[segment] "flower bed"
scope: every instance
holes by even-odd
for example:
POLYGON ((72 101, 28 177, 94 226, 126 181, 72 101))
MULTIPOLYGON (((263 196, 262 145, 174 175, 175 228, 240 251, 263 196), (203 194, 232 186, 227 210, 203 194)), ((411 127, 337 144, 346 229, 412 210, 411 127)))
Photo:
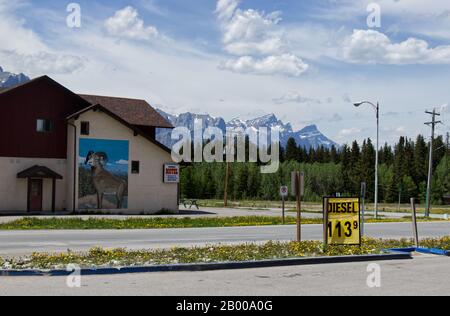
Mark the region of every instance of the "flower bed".
MULTIPOLYGON (((68 252, 55 254, 36 253, 28 257, 18 258, 0 258, 0 269, 65 269, 68 264, 76 264, 83 268, 90 268, 136 266, 189 263, 236 262, 261 260, 309 257, 344 256, 375 254, 382 254, 386 248, 405 248, 413 245, 413 240, 396 240, 364 239, 362 246, 343 246, 329 247, 324 251, 322 243, 318 241, 290 242, 269 242, 262 245, 253 244, 231 245, 215 245, 204 247, 162 249, 134 251, 123 249, 114 249, 110 250, 95 248, 85 253, 68 252)), ((422 241, 421 246, 450 250, 450 236, 438 239, 427 239, 422 241)))

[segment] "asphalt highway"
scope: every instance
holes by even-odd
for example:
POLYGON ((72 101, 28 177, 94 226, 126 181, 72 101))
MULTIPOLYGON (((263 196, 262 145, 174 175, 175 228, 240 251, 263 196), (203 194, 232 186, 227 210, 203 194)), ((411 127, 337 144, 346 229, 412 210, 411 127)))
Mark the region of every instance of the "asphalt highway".
MULTIPOLYGON (((119 230, 65 230, 43 231, 0 231, 0 255, 8 256, 29 254, 35 252, 60 252, 69 249, 75 251, 82 251, 98 246, 108 248, 121 247, 131 249, 166 248, 177 246, 195 246, 219 243, 228 244, 252 242, 263 242, 271 240, 278 241, 289 241, 295 238, 295 226, 263 226, 259 227, 200 228, 182 229, 119 230)), ((412 238, 412 225, 408 223, 383 223, 366 225, 366 236, 381 238, 412 238)), ((445 236, 450 234, 450 222, 433 222, 431 223, 419 223, 420 238, 445 236)), ((303 225, 302 230, 302 236, 304 240, 322 240, 322 225, 303 225)))

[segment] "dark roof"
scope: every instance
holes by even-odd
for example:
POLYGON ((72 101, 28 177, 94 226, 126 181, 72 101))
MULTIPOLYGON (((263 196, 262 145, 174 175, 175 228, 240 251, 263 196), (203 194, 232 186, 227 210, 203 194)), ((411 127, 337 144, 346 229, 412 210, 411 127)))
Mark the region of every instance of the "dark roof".
POLYGON ((129 124, 141 126, 148 126, 162 128, 173 128, 173 126, 153 108, 144 100, 133 99, 103 96, 89 95, 76 94, 47 76, 42 76, 9 88, 0 88, 0 96, 22 88, 34 82, 44 80, 62 88, 68 92, 73 94, 81 100, 82 104, 93 105, 100 104, 128 122, 129 124))
POLYGON ((174 127, 144 100, 114 97, 90 95, 83 95, 78 95, 93 105, 101 105, 109 110, 129 123, 129 124, 141 126, 149 126, 161 128, 172 128, 174 127))
POLYGON ((67 88, 46 75, 45 75, 33 79, 8 88, 0 88, 0 96, 5 95, 11 92, 15 92, 33 83, 41 81, 45 81, 53 85, 58 87, 71 94, 78 98, 83 105, 88 104, 90 103, 84 99, 67 88))
POLYGON ((18 173, 17 177, 21 179, 26 178, 42 178, 59 179, 63 179, 63 177, 57 173, 48 168, 44 166, 40 166, 36 165, 23 171, 19 173, 18 173))
POLYGON ((148 140, 160 148, 169 153, 171 153, 171 149, 162 144, 142 130, 138 125, 131 124, 122 117, 117 114, 101 104, 97 104, 85 108, 82 110, 73 114, 65 119, 69 120, 73 118, 76 118, 82 114, 91 110, 101 111, 105 113, 122 124, 126 126, 132 130, 136 135, 140 135, 148 140))

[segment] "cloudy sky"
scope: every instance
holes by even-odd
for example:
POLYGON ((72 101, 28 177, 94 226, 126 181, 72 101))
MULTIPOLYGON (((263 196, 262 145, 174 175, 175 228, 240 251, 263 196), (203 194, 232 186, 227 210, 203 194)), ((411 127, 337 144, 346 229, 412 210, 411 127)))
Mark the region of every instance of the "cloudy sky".
POLYGON ((23 72, 32 77, 47 74, 75 92, 141 98, 173 114, 189 111, 232 119, 237 117, 245 119, 271 113, 298 128, 315 123, 328 136, 341 143, 375 136, 375 115, 370 107, 355 109, 350 102, 362 100, 379 101, 381 105, 381 141, 391 142, 400 135, 413 136, 430 131, 423 123, 429 119, 423 111, 435 107, 441 110, 445 125, 438 126, 439 134, 450 131, 450 74, 450 0, 314 0, 141 0, 77 1, 81 11, 81 27, 70 28, 67 23, 69 1, 28 0, 0 1, 0 66, 11 72, 23 72), (377 26, 377 9, 381 9, 381 25, 377 26))

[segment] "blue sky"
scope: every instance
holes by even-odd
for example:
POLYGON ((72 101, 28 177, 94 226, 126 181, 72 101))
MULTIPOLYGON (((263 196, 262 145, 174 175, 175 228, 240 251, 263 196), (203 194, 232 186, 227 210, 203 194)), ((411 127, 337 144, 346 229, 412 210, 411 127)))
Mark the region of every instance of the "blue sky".
POLYGON ((81 28, 69 28, 66 22, 68 1, 0 0, 0 66, 9 71, 25 73, 33 77, 47 74, 76 92, 143 98, 153 105, 173 114, 189 111, 205 113, 230 119, 238 117, 244 119, 271 113, 299 128, 315 123, 328 136, 341 143, 373 136, 375 120, 370 108, 353 109, 351 102, 363 99, 380 102, 382 110, 381 141, 393 142, 400 134, 413 137, 419 133, 430 133, 423 123, 429 119, 423 112, 434 107, 442 111, 444 124, 438 127, 439 134, 450 131, 450 91, 450 2, 446 0, 378 0, 312 0, 193 0, 77 1, 81 8, 81 28), (381 25, 374 27, 366 22, 374 2, 380 10, 381 25))

